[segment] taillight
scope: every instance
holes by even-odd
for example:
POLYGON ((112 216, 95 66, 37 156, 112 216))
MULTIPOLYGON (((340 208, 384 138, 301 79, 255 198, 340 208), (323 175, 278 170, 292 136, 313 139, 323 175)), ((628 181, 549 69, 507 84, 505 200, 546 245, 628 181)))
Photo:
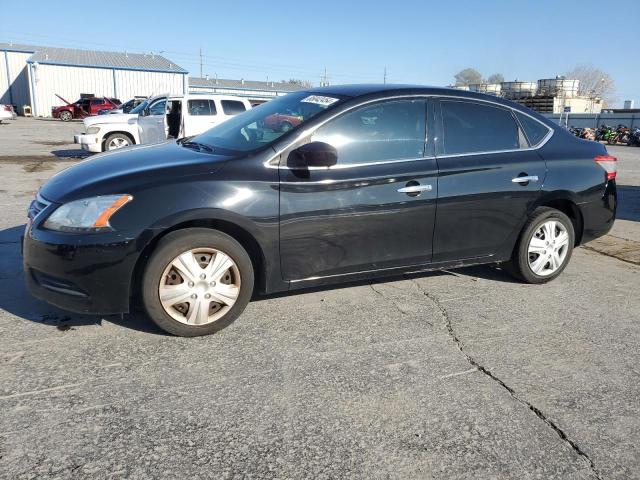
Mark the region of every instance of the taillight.
POLYGON ((10 105, 3 105, 3 106, 6 111, 10 111, 11 113, 12 109, 12 106, 10 105))
POLYGON ((598 156, 594 157, 594 161, 603 168, 606 172, 607 180, 612 180, 616 178, 617 170, 617 158, 612 156, 607 155, 598 156))

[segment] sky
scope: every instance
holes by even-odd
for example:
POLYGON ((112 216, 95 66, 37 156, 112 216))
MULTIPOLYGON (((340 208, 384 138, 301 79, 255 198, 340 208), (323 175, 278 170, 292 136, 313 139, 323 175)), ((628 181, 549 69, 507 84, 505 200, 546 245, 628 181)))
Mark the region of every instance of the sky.
POLYGON ((317 86, 325 69, 331 84, 383 82, 386 67, 387 83, 413 83, 429 85, 447 85, 453 83, 455 74, 466 67, 475 68, 486 77, 494 73, 502 73, 506 80, 534 80, 562 75, 577 65, 590 64, 610 74, 616 83, 615 106, 630 98, 640 104, 640 63, 635 52, 639 14, 635 8, 604 14, 602 1, 535 0, 457 0, 449 2, 437 1, 397 0, 380 2, 360 0, 272 1, 140 0, 82 1, 0 0, 0 41, 64 47, 119 51, 160 53, 198 77, 200 70, 200 48, 202 52, 203 73, 222 78, 243 78, 249 80, 280 80, 292 78, 307 80, 317 86))

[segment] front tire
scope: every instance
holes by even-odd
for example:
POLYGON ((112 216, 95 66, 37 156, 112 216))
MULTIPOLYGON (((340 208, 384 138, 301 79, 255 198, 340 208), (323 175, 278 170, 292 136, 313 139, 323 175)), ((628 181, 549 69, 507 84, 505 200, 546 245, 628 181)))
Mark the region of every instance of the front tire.
POLYGON ((129 146, 133 143, 131 139, 126 135, 118 133, 109 135, 106 139, 105 138, 103 151, 111 151, 119 149, 124 147, 129 146))
POLYGON ((214 333, 228 326, 243 312, 253 293, 254 273, 250 257, 241 245, 233 238, 219 231, 203 228, 189 228, 170 233, 161 239, 146 266, 142 281, 142 296, 145 309, 152 320, 163 330, 174 335, 189 337, 214 333))
POLYGON ((527 283, 538 284, 549 282, 561 274, 570 260, 575 242, 575 234, 573 224, 565 214, 558 210, 547 207, 538 207, 524 226, 510 261, 507 265, 507 271, 516 278, 527 283))
POLYGON ((62 111, 59 116, 62 121, 67 122, 71 120, 72 120, 73 116, 71 112, 67 111, 62 111))

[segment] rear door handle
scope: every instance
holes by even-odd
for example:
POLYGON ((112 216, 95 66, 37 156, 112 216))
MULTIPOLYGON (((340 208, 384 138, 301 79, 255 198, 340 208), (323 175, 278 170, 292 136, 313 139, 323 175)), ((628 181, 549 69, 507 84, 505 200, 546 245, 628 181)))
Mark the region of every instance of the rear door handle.
POLYGON ((532 176, 524 176, 516 177, 511 180, 514 183, 518 183, 522 184, 532 182, 538 182, 539 178, 535 175, 530 175, 532 176))
POLYGON ((403 193, 411 194, 412 193, 420 193, 426 191, 431 191, 432 189, 432 185, 413 185, 409 186, 403 187, 397 190, 398 192, 403 193))

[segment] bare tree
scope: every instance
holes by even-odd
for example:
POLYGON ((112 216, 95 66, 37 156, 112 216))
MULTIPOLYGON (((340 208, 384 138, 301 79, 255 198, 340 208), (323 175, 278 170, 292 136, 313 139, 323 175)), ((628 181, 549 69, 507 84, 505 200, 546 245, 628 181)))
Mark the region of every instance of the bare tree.
POLYGON ((304 88, 308 88, 312 87, 312 83, 306 80, 296 79, 291 77, 288 81, 282 80, 282 83, 288 83, 296 85, 304 88))
POLYGON ((505 80, 504 76, 500 73, 495 73, 488 77, 487 82, 491 84, 495 84, 504 82, 505 80))
POLYGON ((609 105, 615 101, 615 86, 614 81, 610 75, 592 65, 578 65, 566 74, 566 79, 576 79, 580 81, 578 94, 582 95, 599 97, 603 99, 605 106, 609 105))
POLYGON ((481 74, 476 70, 472 68, 467 68, 454 75, 455 81, 456 86, 466 86, 472 84, 484 83, 484 81, 481 74))

